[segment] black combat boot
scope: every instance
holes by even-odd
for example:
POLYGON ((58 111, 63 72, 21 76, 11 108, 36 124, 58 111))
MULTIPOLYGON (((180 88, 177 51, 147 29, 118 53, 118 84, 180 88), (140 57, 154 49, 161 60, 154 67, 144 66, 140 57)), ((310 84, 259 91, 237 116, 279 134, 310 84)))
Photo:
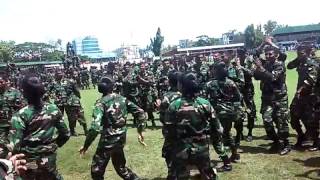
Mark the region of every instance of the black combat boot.
POLYGON ((268 148, 269 153, 279 153, 281 146, 279 141, 274 141, 269 149, 268 148))
POLYGON ((248 133, 246 140, 248 142, 252 142, 253 138, 252 133, 252 129, 250 129, 249 128, 248 133))
POLYGON ((291 151, 291 148, 288 140, 285 140, 283 144, 283 147, 279 153, 281 156, 286 155, 291 151))
POLYGON ((311 151, 315 151, 319 150, 320 146, 320 140, 319 139, 315 139, 317 140, 314 140, 314 142, 312 146, 307 150, 311 151))
POLYGON ((237 148, 232 148, 232 155, 230 156, 230 160, 231 162, 236 163, 240 161, 240 155, 237 151, 237 148))
POLYGON ((217 168, 217 171, 220 172, 225 172, 232 171, 232 165, 230 160, 228 156, 225 156, 221 157, 221 158, 223 162, 223 166, 217 168))
POLYGON ((303 149, 304 148, 303 143, 305 140, 305 135, 303 134, 298 134, 297 139, 297 141, 295 145, 294 146, 295 149, 303 149))

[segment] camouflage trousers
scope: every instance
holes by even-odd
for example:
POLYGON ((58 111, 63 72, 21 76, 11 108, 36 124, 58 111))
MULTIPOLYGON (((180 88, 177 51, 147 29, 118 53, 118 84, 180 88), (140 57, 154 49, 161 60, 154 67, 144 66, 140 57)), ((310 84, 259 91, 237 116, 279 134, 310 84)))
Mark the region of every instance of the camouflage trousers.
POLYGON ((142 94, 139 98, 139 102, 140 102, 139 106, 146 112, 147 112, 148 118, 148 120, 154 120, 154 116, 153 113, 155 109, 154 105, 155 99, 155 97, 150 93, 146 94, 142 94))
POLYGON ((253 127, 254 129, 254 125, 256 118, 256 106, 254 100, 254 91, 253 89, 251 90, 245 90, 243 93, 243 98, 246 108, 247 119, 248 119, 247 127, 249 131, 252 131, 253 127))
MULTIPOLYGON (((139 106, 140 108, 139 102, 139 98, 136 96, 126 96, 127 99, 133 103, 139 106)), ((134 125, 138 124, 136 123, 138 118, 139 117, 133 116, 133 123, 134 125)))
POLYGON ((287 95, 283 96, 283 97, 273 101, 269 97, 265 98, 262 98, 262 102, 261 111, 262 116, 266 133, 269 139, 273 140, 275 142, 279 142, 279 140, 281 140, 287 145, 289 144, 288 137, 289 137, 288 116, 289 115, 288 108, 288 99, 287 95), (275 123, 277 130, 277 133, 274 125, 275 123))
POLYGON ((181 150, 183 151, 178 151, 174 150, 172 156, 172 167, 176 173, 176 179, 181 180, 188 180, 190 176, 190 169, 188 169, 189 164, 190 165, 195 165, 199 171, 201 176, 201 179, 206 180, 215 180, 217 177, 216 170, 212 167, 210 157, 209 151, 209 147, 197 147, 203 149, 201 152, 192 152, 187 149, 181 150))
POLYGON ((56 166, 56 154, 51 154, 53 155, 48 155, 34 159, 31 161, 27 160, 27 163, 28 169, 26 172, 21 178, 25 180, 63 180, 63 178, 59 173, 56 166))
POLYGON ((175 143, 167 139, 165 139, 164 142, 162 149, 162 157, 165 158, 166 163, 168 171, 167 178, 167 180, 174 180, 176 175, 176 174, 172 166, 173 166, 172 156, 173 152, 173 143, 175 143))
POLYGON ((313 114, 314 122, 314 131, 313 138, 314 140, 317 139, 317 144, 318 142, 320 147, 320 97, 318 96, 317 95, 316 100, 314 104, 313 110, 314 110, 313 114))
POLYGON ((91 176, 93 180, 103 180, 106 168, 111 157, 112 163, 117 173, 122 179, 127 180, 139 180, 138 176, 134 173, 129 168, 125 166, 126 164, 126 160, 124 154, 123 147, 119 148, 115 148, 111 150, 107 150, 103 148, 98 147, 94 156, 93 156, 91 168, 91 176))
POLYGON ((317 131, 319 124, 318 119, 317 121, 314 115, 315 115, 315 109, 313 108, 315 105, 316 100, 315 102, 316 97, 309 95, 307 96, 303 96, 299 98, 295 96, 290 106, 290 115, 291 119, 290 123, 292 128, 295 129, 298 134, 298 136, 302 136, 303 135, 301 121, 304 126, 305 126, 306 130, 306 136, 309 137, 313 138, 313 139, 317 137, 317 131))
POLYGON ((0 158, 6 159, 4 158, 6 158, 8 154, 8 150, 6 145, 10 143, 9 142, 8 136, 10 127, 0 127, 0 158))
POLYGON ((80 125, 84 127, 86 129, 87 126, 86 121, 84 116, 84 112, 82 107, 80 106, 67 106, 65 107, 66 113, 68 118, 69 126, 71 132, 74 131, 74 130, 76 126, 76 122, 78 121, 80 125))
POLYGON ((243 120, 239 115, 235 114, 220 114, 218 113, 217 115, 220 121, 223 128, 223 132, 222 136, 223 140, 223 144, 226 146, 228 146, 232 149, 237 149, 240 145, 240 140, 242 139, 238 138, 234 139, 231 132, 232 126, 234 122, 234 128, 236 129, 237 133, 240 132, 242 132, 243 128, 243 120))
POLYGON ((228 156, 227 152, 223 144, 223 134, 224 130, 221 124, 220 120, 217 119, 215 123, 213 124, 212 124, 210 136, 210 140, 211 140, 213 147, 215 151, 219 156, 222 159, 228 156))

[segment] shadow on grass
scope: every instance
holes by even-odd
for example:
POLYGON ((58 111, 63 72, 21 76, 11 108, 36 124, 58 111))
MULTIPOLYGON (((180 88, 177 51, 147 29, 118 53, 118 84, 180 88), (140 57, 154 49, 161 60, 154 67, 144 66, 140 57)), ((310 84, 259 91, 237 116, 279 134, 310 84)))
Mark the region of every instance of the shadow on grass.
MULTIPOLYGON (((155 126, 149 125, 144 128, 154 130, 162 129, 162 126, 156 125, 158 126, 155 126)), ((135 125, 130 123, 130 124, 125 125, 129 128, 136 128, 136 126, 135 125)))
POLYGON ((320 157, 313 157, 305 160, 297 159, 293 159, 293 161, 297 162, 305 166, 310 167, 320 167, 320 157))
POLYGON ((298 174, 294 176, 300 178, 305 178, 315 180, 320 180, 320 169, 315 169, 307 171, 306 172, 302 174, 298 174))
POLYGON ((262 124, 258 124, 260 125, 256 125, 255 124, 254 129, 264 129, 264 125, 262 124))
MULTIPOLYGON (((147 178, 143 178, 140 180, 167 180, 167 178, 160 177, 157 177, 149 179, 147 178)), ((197 174, 193 176, 190 176, 190 180, 201 180, 201 175, 199 174, 197 174)))
POLYGON ((259 146, 245 146, 241 145, 240 148, 243 152, 243 153, 258 154, 262 153, 265 154, 269 154, 269 152, 267 148, 259 146))
MULTIPOLYGON (((261 136, 254 136, 253 139, 256 140, 271 140, 266 136, 268 135, 263 135, 261 136)), ((294 134, 289 134, 289 137, 296 137, 296 135, 294 134)))

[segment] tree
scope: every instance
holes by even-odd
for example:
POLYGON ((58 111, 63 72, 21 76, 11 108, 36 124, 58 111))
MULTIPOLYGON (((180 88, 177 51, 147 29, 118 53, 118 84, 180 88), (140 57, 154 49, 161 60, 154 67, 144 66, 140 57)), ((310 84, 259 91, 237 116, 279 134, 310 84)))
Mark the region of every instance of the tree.
POLYGON ((248 25, 245 30, 244 34, 245 38, 245 43, 246 47, 251 49, 252 48, 255 46, 255 42, 256 34, 255 29, 253 24, 249 25, 248 25))
POLYGON ((263 34, 261 25, 257 25, 257 28, 255 30, 255 39, 254 46, 256 47, 260 45, 264 40, 264 34, 263 34))
POLYGON ((253 24, 250 25, 246 27, 244 34, 245 39, 245 43, 246 47, 250 49, 256 47, 260 45, 264 39, 264 34, 263 34, 261 25, 257 25, 256 28, 256 30, 253 24))
POLYGON ((161 34, 161 32, 160 27, 158 27, 156 35, 153 39, 151 37, 150 39, 151 43, 150 45, 151 49, 155 56, 160 56, 161 52, 162 44, 164 40, 164 38, 161 34))
POLYGON ((0 62, 2 62, 7 63, 12 61, 15 53, 14 50, 14 46, 15 42, 13 41, 0 41, 0 62))
POLYGON ((31 61, 38 60, 45 60, 52 61, 61 60, 61 57, 59 56, 63 55, 63 52, 61 51, 56 50, 55 46, 53 45, 48 44, 44 43, 28 42, 24 42, 26 43, 19 44, 15 46, 16 55, 16 59, 17 57, 18 61, 31 60, 31 61))
POLYGON ((276 21, 268 20, 266 24, 264 24, 263 29, 264 27, 265 34, 268 36, 277 28, 278 24, 276 21))

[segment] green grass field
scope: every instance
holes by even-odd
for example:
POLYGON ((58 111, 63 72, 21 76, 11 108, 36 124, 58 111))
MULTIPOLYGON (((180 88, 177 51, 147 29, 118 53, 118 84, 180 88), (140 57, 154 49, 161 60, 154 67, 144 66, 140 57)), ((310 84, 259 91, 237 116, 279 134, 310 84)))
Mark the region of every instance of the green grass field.
MULTIPOLYGON (((320 169, 320 152, 301 152, 293 151, 287 156, 280 156, 276 154, 268 154, 267 148, 270 141, 264 140, 265 134, 260 115, 258 112, 258 117, 254 131, 254 141, 250 143, 242 140, 241 145, 242 152, 241 155, 241 162, 233 165, 233 171, 229 173, 219 173, 219 179, 230 179, 245 180, 262 179, 266 180, 281 179, 317 179, 316 170, 320 169)), ((127 165, 142 178, 151 179, 165 179, 167 170, 164 160, 161 156, 161 149, 163 141, 160 129, 155 130, 147 129, 145 133, 145 141, 149 146, 143 147, 138 143, 136 129, 129 128, 127 138, 127 143, 125 147, 125 151, 127 160, 127 165)), ((78 151, 83 144, 85 136, 80 136, 71 138, 64 147, 59 150, 58 155, 58 168, 60 172, 66 180, 74 180, 91 179, 90 172, 91 159, 95 151, 98 137, 95 142, 89 149, 87 153, 84 157, 80 158, 78 151)), ((82 93, 82 103, 85 110, 85 114, 88 123, 90 123, 92 110, 95 101, 100 96, 96 90, 84 90, 82 93)), ((296 70, 291 71, 287 71, 287 83, 289 94, 289 99, 290 103, 295 92, 297 77, 296 70)), ((105 174, 105 179, 116 180, 120 179, 113 168, 112 164, 110 161, 105 174)), ((255 101, 259 112, 260 109, 260 90, 256 88, 255 101)), ((295 58, 295 53, 288 53, 287 63, 295 58)), ((290 143, 295 143, 294 133, 290 128, 290 143)), ((218 160, 218 157, 211 148, 211 159, 218 160)), ((80 126, 77 124, 77 130, 80 134, 83 132, 80 126)), ((259 82, 254 82, 257 88, 259 82)), ((247 134, 246 127, 243 134, 247 134)))

